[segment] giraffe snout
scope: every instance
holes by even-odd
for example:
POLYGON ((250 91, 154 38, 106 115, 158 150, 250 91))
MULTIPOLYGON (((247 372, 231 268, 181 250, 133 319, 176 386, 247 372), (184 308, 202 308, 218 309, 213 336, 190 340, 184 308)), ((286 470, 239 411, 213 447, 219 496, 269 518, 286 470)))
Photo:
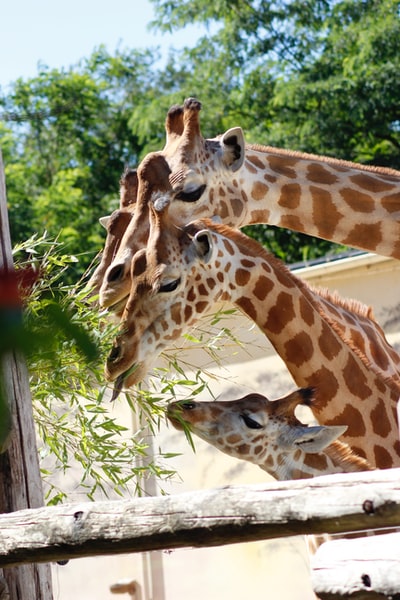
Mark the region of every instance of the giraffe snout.
POLYGON ((167 410, 166 414, 167 418, 176 429, 182 432, 188 424, 185 418, 185 411, 194 408, 194 403, 186 401, 178 401, 169 404, 167 410))

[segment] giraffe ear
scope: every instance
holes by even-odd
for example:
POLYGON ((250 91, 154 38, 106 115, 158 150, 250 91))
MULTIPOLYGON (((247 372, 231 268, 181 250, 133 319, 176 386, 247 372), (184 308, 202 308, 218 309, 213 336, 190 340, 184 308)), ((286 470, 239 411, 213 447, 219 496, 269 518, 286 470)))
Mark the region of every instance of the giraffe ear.
POLYGON ((106 230, 111 218, 111 215, 107 215, 99 218, 99 222, 106 230))
POLYGON ((347 430, 347 426, 296 426, 290 428, 290 432, 285 434, 284 439, 280 441, 286 445, 301 449, 307 453, 318 453, 322 451, 347 430))
POLYGON ((197 257, 201 259, 205 264, 209 261, 211 257, 213 245, 211 235, 209 231, 205 229, 198 232, 193 238, 193 244, 197 257))
POLYGON ((234 172, 240 169, 244 161, 245 155, 245 143, 243 131, 240 127, 236 127, 230 129, 224 133, 221 139, 221 144, 222 160, 224 164, 234 172))

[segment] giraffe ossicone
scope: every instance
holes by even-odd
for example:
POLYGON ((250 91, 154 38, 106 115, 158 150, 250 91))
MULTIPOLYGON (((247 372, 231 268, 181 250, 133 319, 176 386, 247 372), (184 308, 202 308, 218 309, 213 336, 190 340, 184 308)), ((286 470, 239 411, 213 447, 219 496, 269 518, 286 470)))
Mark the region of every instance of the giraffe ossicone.
POLYGON ((346 431, 346 426, 337 426, 305 425, 295 416, 295 409, 300 405, 312 406, 314 390, 310 388, 301 388, 282 398, 272 401, 259 393, 251 393, 240 399, 223 401, 179 401, 168 404, 167 417, 176 429, 182 432, 185 428, 222 452, 230 456, 256 464, 278 480, 307 478, 340 472, 353 472, 371 470, 371 465, 351 451, 347 445, 336 440, 346 431))

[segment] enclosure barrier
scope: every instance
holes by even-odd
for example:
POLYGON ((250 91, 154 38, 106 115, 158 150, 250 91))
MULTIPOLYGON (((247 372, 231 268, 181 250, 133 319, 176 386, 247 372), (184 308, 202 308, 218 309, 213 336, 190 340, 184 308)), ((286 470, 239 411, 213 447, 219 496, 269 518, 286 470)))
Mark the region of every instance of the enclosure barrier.
MULTIPOLYGON (((233 486, 176 495, 120 501, 91 502, 23 510, 0 516, 0 567, 25 563, 58 561, 78 557, 190 547, 204 547, 290 536, 301 534, 334 533, 389 528, 400 525, 400 468, 355 474, 337 474, 306 480, 271 483, 253 486, 233 486)), ((395 598, 400 592, 400 537, 396 537, 399 542, 391 557, 377 557, 380 575, 377 579, 374 560, 354 562, 352 566, 351 594, 367 592, 369 598, 395 598)), ((364 597, 348 595, 349 583, 339 571, 336 580, 333 566, 327 565, 325 555, 325 567, 316 557, 313 574, 313 584, 320 598, 364 597)), ((362 539, 362 549, 368 543, 382 545, 378 537, 362 539)))

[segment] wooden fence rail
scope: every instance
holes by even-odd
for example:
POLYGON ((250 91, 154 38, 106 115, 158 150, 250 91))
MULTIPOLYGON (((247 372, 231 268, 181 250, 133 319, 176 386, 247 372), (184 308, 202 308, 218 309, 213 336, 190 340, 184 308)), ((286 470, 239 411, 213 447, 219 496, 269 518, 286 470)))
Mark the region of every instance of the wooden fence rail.
POLYGON ((387 598, 391 600, 400 600, 400 533, 391 533, 378 536, 348 540, 335 540, 324 543, 318 549, 311 562, 312 570, 311 574, 313 590, 320 600, 339 600, 345 598, 353 598, 371 600, 387 598))
POLYGON ((86 503, 24 510, 0 515, 0 566, 33 562, 45 562, 78 557, 188 547, 203 547, 311 533, 336 533, 400 526, 400 469, 365 473, 326 476, 309 480, 269 483, 265 485, 228 487, 171 496, 143 498, 126 501, 86 503))

